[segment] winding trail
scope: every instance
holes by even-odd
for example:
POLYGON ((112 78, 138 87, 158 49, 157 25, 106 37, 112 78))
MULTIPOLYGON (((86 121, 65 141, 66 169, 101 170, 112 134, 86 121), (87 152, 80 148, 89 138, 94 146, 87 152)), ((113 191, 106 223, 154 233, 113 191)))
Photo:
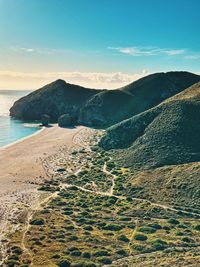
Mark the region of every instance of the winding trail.
POLYGON ((131 255, 133 251, 132 246, 132 242, 135 235, 137 231, 138 227, 138 221, 136 218, 135 223, 135 227, 133 231, 132 232, 129 243, 128 242, 128 247, 130 254, 131 255))
POLYGON ((107 170, 107 166, 106 161, 103 166, 103 167, 102 171, 107 175, 112 176, 111 183, 112 181, 112 184, 109 190, 109 195, 112 196, 113 196, 113 193, 115 185, 115 181, 117 177, 117 176, 113 174, 107 170))
POLYGON ((27 233, 29 230, 31 226, 31 221, 33 218, 33 217, 37 211, 41 210, 43 206, 49 202, 50 200, 55 198, 58 194, 58 192, 54 192, 54 193, 50 195, 45 198, 40 202, 38 200, 38 203, 29 210, 28 213, 25 223, 25 225, 22 237, 21 243, 21 247, 24 252, 25 253, 29 255, 31 260, 30 266, 32 266, 33 262, 33 259, 31 251, 26 247, 25 241, 27 233))
MULTIPOLYGON (((120 195, 114 195, 114 188, 115 190, 117 176, 112 173, 113 172, 108 171, 106 161, 102 168, 102 172, 106 174, 108 180, 112 182, 111 186, 109 187, 108 191, 104 192, 99 189, 93 181, 93 186, 97 190, 88 189, 84 187, 62 182, 59 185, 60 190, 75 187, 81 191, 93 194, 104 196, 115 197, 120 200, 126 199, 126 196, 120 195)), ((26 254, 30 256, 31 262, 30 267, 33 263, 33 259, 31 251, 27 248, 26 243, 26 237, 29 230, 31 226, 30 222, 37 211, 41 210, 48 202, 58 196, 59 191, 52 193, 41 201, 40 201, 28 211, 21 242, 21 247, 26 254)), ((175 212, 180 212, 188 216, 192 216, 199 217, 200 214, 194 212, 186 211, 174 208, 171 206, 159 203, 155 203, 145 199, 134 197, 131 199, 148 204, 157 207, 175 212)), ((83 127, 74 134, 72 138, 72 142, 74 146, 84 148, 89 150, 89 147, 84 142, 79 135, 80 135, 81 131, 85 130, 83 127)), ((128 244, 128 249, 132 255, 132 247, 131 247, 133 239, 138 227, 138 220, 134 220, 136 225, 130 236, 130 240, 128 244)), ((77 176, 83 169, 84 165, 80 165, 78 169, 74 170, 73 174, 77 176)), ((73 220, 70 220, 74 226, 74 227, 78 227, 73 220)), ((50 178, 49 173, 45 174, 50 178)))

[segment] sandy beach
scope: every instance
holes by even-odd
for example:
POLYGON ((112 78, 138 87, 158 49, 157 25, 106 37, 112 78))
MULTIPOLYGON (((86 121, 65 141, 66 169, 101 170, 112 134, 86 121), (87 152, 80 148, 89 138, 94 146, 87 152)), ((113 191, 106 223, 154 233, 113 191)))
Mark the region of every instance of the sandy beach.
POLYGON ((44 168, 44 164, 45 160, 55 154, 59 154, 60 149, 64 147, 70 148, 78 146, 75 141, 74 141, 81 131, 85 129, 85 127, 78 127, 69 129, 65 128, 59 128, 58 126, 46 128, 31 136, 23 140, 0 149, 0 194, 0 245, 2 254, 3 254, 4 244, 6 241, 6 232, 14 230, 18 228, 16 217, 24 210, 29 208, 32 204, 38 200, 38 196, 37 189, 40 183, 47 179, 49 179, 46 168, 44 168))
POLYGON ((74 146, 73 139, 76 134, 85 127, 79 127, 70 129, 62 128, 55 126, 53 127, 47 128, 41 131, 37 134, 30 137, 22 141, 2 149, 0 149, 0 163, 1 167, 0 172, 0 196, 6 193, 11 192, 19 187, 20 189, 23 183, 37 183, 39 180, 47 178, 41 162, 50 155, 55 153, 64 145, 69 147, 74 146))

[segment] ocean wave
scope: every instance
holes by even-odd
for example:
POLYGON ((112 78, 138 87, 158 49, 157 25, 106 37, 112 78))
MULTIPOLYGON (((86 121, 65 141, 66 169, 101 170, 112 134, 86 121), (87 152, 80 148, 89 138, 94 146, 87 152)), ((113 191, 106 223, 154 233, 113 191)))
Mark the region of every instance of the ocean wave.
POLYGON ((23 123, 24 128, 25 127, 34 128, 41 128, 41 124, 37 123, 23 123))

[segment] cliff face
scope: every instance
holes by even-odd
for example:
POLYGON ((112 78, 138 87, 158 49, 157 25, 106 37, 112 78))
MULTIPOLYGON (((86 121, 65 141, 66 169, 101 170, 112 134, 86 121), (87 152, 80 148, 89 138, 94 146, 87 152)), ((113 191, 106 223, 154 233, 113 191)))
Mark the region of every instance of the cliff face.
POLYGON ((92 126, 107 127, 145 111, 155 106, 164 100, 180 92, 200 80, 200 76, 186 72, 169 72, 167 73, 158 73, 150 75, 119 89, 113 90, 97 90, 85 88, 75 85, 69 84, 62 80, 58 80, 40 89, 17 101, 10 110, 10 115, 13 117, 24 120, 40 120, 42 114, 48 114, 51 118, 51 120, 56 122, 61 114, 69 114, 74 118, 76 118, 76 122, 80 124, 92 126))

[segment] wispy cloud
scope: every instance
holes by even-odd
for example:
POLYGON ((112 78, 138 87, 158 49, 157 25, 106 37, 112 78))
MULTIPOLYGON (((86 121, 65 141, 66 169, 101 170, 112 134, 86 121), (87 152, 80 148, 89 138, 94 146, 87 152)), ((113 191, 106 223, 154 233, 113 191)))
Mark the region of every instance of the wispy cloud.
POLYGON ((15 46, 11 46, 10 49, 15 52, 19 53, 40 54, 45 55, 62 54, 66 54, 71 52, 71 51, 63 49, 46 48, 39 48, 31 47, 15 46))
POLYGON ((6 70, 0 70, 0 88, 4 89, 9 88, 16 88, 27 89, 34 88, 34 89, 52 81, 58 79, 63 79, 67 81, 65 82, 73 83, 88 87, 95 88, 106 88, 111 89, 123 86, 144 76, 150 73, 146 69, 138 73, 128 74, 129 73, 115 72, 108 73, 100 72, 81 72, 77 71, 73 72, 21 72, 6 70))
POLYGON ((115 50, 121 53, 126 54, 137 57, 146 56, 153 56, 164 55, 173 56, 185 54, 188 51, 185 49, 168 49, 156 47, 143 47, 133 46, 131 47, 108 47, 108 49, 115 50))

